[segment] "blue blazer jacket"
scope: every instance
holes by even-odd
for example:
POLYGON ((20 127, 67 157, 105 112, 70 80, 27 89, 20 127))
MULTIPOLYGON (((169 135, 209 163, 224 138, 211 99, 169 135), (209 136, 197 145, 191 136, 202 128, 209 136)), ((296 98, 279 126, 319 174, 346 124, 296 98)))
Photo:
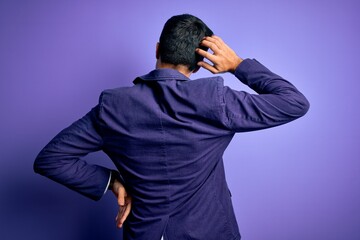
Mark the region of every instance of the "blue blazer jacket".
POLYGON ((100 166, 87 163, 83 158, 88 153, 100 150, 104 151, 114 163, 123 178, 127 190, 133 199, 133 208, 124 226, 124 239, 159 240, 163 234, 165 240, 199 239, 206 240, 224 240, 241 239, 231 201, 231 196, 226 183, 222 155, 236 132, 244 132, 272 127, 286 123, 302 116, 308 111, 309 104, 305 97, 290 83, 272 72, 255 60, 246 59, 236 69, 235 76, 259 94, 252 94, 242 91, 237 91, 225 86, 221 77, 215 77, 191 80, 174 69, 158 69, 136 79, 133 86, 107 90, 101 93, 98 105, 82 118, 58 134, 39 154, 34 163, 34 170, 90 198, 97 200, 103 195, 109 179, 110 169, 100 166))

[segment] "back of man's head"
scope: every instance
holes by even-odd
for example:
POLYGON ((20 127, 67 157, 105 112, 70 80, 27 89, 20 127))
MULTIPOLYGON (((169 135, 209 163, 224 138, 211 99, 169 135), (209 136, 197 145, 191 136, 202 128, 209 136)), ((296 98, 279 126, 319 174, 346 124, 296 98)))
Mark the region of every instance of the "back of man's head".
MULTIPOLYGON (((205 36, 212 36, 213 32, 203 21, 196 17, 188 14, 184 14, 171 17, 165 24, 162 32, 160 37, 159 46, 159 55, 162 62, 171 64, 176 65, 186 65, 191 72, 197 68, 197 62, 201 61, 204 58, 195 53, 195 49, 200 47, 200 43, 205 36)), ((206 48, 202 47, 202 49, 207 50, 206 48)))

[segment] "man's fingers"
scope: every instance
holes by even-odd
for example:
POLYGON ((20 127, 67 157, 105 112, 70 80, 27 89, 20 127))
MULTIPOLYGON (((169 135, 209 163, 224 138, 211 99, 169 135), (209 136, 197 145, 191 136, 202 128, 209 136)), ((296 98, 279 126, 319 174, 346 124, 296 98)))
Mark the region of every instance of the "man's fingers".
POLYGON ((116 226, 119 228, 121 228, 124 221, 123 220, 123 216, 125 211, 125 207, 127 206, 120 206, 115 220, 116 222, 116 226))
POLYGON ((215 39, 209 38, 211 37, 206 37, 203 41, 202 39, 201 45, 210 49, 216 54, 220 52, 221 46, 217 40, 215 39))
POLYGON ((122 186, 120 187, 119 188, 119 193, 117 197, 119 207, 120 206, 124 206, 125 204, 125 199, 127 195, 125 188, 122 186))
POLYGON ((131 209, 131 198, 129 198, 126 204, 127 205, 121 206, 120 205, 119 210, 115 220, 116 220, 116 225, 119 229, 120 228, 124 225, 123 224, 127 218, 130 213, 131 209))
POLYGON ((117 215, 115 220, 116 222, 116 227, 121 228, 123 224, 123 222, 121 222, 122 217, 123 213, 121 209, 119 209, 119 211, 117 215))
POLYGON ((209 47, 213 52, 213 54, 207 52, 203 50, 196 50, 197 53, 210 61, 212 63, 201 62, 200 61, 198 65, 208 70, 213 73, 234 72, 237 66, 241 63, 242 59, 239 57, 237 55, 220 37, 216 36, 209 37, 205 37, 201 43, 202 46, 209 47))
POLYGON ((215 40, 221 45, 219 46, 224 45, 225 45, 225 42, 222 40, 223 39, 215 35, 212 36, 208 38, 210 38, 215 40))
POLYGON ((200 62, 198 62, 198 64, 199 66, 204 68, 215 74, 216 73, 220 72, 213 66, 208 63, 207 63, 203 61, 200 62))
POLYGON ((117 228, 121 228, 122 227, 131 210, 131 203, 132 199, 131 196, 128 196, 125 188, 116 178, 115 180, 112 189, 112 190, 116 197, 118 202, 119 208, 117 215, 115 219, 117 228))
POLYGON ((131 200, 125 207, 124 211, 120 220, 121 225, 122 227, 122 225, 125 221, 130 213, 131 209, 131 200))
POLYGON ((216 56, 215 56, 212 54, 202 49, 198 48, 197 47, 196 51, 198 54, 211 61, 212 62, 216 61, 216 56))

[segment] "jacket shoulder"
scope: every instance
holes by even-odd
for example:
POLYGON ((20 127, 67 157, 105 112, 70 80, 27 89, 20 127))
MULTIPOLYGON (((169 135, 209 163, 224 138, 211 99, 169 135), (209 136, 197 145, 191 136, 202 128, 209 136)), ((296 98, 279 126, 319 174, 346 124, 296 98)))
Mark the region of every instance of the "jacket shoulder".
POLYGON ((184 83, 183 84, 183 89, 182 89, 186 95, 191 96, 196 100, 205 99, 208 104, 214 101, 215 101, 216 106, 222 98, 224 86, 224 81, 222 77, 218 76, 214 77, 206 78, 201 78, 188 81, 184 83))

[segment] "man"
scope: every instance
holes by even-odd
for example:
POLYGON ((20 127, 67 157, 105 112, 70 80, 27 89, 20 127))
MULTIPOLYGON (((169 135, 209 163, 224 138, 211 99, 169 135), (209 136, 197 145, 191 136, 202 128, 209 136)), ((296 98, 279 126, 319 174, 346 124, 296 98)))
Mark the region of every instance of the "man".
POLYGON ((252 131, 281 125, 300 117, 308 111, 309 104, 305 97, 291 84, 279 76, 273 73, 255 60, 240 58, 219 36, 214 36, 212 31, 198 18, 187 14, 172 17, 166 22, 156 49, 156 69, 148 74, 134 79, 134 86, 107 90, 101 94, 98 105, 85 116, 58 134, 39 154, 34 165, 35 171, 95 200, 100 199, 106 189, 111 189, 117 197, 120 208, 116 222, 120 228, 124 222, 124 239, 158 240, 162 238, 169 240, 189 239, 222 240, 241 239, 231 201, 231 196, 226 183, 222 155, 236 132, 252 131), (230 72, 259 94, 253 94, 233 90, 223 85, 223 78, 217 77, 189 80, 190 75, 196 72, 201 66, 213 73, 230 72), (110 170, 103 167, 86 163, 82 158, 90 152, 103 150, 115 164, 117 171, 110 170), (210 48, 212 53, 206 51, 210 48))

